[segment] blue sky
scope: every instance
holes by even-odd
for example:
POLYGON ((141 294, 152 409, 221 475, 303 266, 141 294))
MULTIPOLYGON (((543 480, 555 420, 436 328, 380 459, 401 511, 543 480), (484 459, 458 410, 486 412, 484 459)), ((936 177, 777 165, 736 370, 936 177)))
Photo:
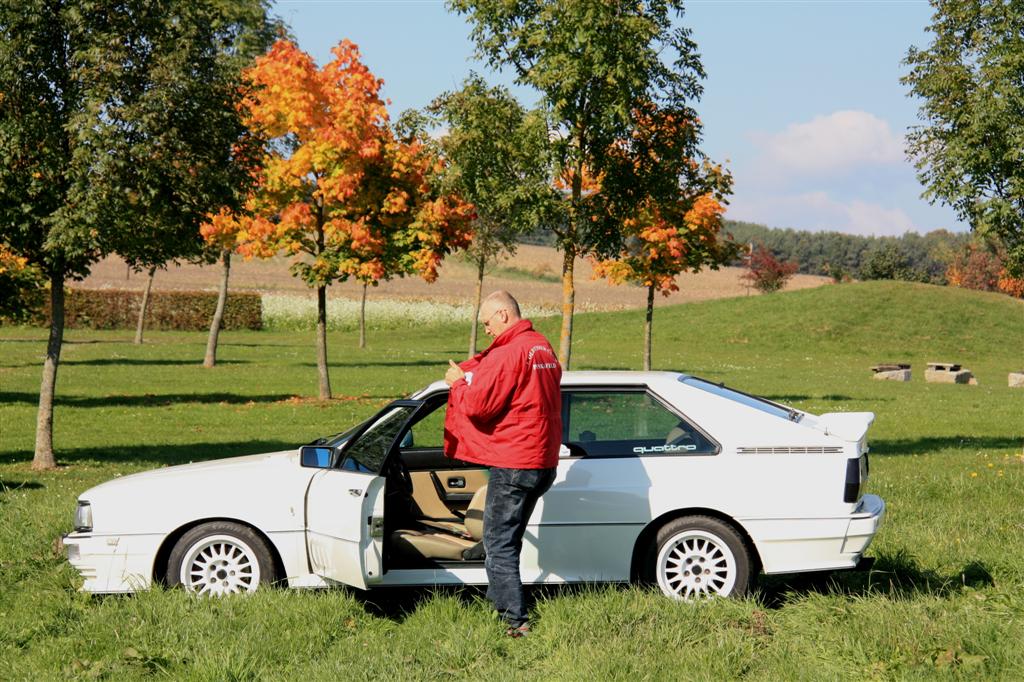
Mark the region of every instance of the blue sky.
MULTIPOLYGON (((865 235, 897 235, 909 230, 924 232, 938 228, 966 230, 947 206, 932 206, 919 197, 922 189, 903 151, 905 130, 916 123, 917 105, 898 81, 906 70, 900 63, 910 45, 925 46, 932 9, 924 0, 797 1, 707 0, 688 2, 682 23, 692 29, 708 75, 702 99, 695 106, 705 125, 703 150, 714 160, 726 163, 735 176, 735 192, 726 217, 797 229, 832 230, 865 235)), ((394 116, 406 108, 426 106, 438 93, 457 88, 472 69, 486 76, 491 83, 508 85, 525 105, 534 105, 538 93, 514 85, 511 73, 496 73, 474 59, 466 20, 445 10, 442 0, 277 0, 273 10, 289 24, 301 47, 322 64, 329 58, 329 49, 345 37, 359 44, 367 66, 381 79, 394 116)))

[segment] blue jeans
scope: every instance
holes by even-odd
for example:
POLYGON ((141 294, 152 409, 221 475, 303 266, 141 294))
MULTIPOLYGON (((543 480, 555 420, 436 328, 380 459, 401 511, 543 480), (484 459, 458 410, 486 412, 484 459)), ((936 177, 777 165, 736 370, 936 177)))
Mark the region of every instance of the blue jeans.
POLYGON ((488 578, 487 597, 494 605, 500 617, 514 628, 527 622, 528 617, 520 574, 520 556, 525 528, 539 498, 550 488, 555 476, 555 469, 512 469, 491 467, 484 511, 484 530, 485 566, 488 578))

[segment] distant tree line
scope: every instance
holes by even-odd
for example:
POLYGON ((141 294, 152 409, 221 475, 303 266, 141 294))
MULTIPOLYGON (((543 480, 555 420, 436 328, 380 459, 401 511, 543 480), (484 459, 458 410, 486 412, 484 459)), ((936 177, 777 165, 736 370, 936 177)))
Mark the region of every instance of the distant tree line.
POLYGON ((737 221, 726 221, 725 228, 737 242, 748 244, 763 244, 777 259, 798 262, 800 273, 830 276, 837 280, 850 278, 863 279, 889 279, 946 284, 949 265, 956 254, 963 252, 972 239, 970 235, 938 230, 923 235, 909 232, 900 237, 869 237, 832 232, 814 232, 772 228, 760 224, 737 221))
MULTIPOLYGON (((889 279, 946 284, 948 268, 956 255, 964 252, 972 241, 971 234, 959 234, 944 230, 936 230, 924 235, 909 232, 900 237, 869 237, 833 232, 815 232, 776 228, 749 222, 725 220, 723 231, 729 233, 734 241, 743 245, 763 245, 778 261, 798 263, 798 273, 830 276, 836 279, 889 279)), ((549 230, 540 228, 520 236, 520 243, 548 246, 554 246, 556 236, 549 230)), ((746 265, 748 254, 745 250, 732 265, 746 265)))

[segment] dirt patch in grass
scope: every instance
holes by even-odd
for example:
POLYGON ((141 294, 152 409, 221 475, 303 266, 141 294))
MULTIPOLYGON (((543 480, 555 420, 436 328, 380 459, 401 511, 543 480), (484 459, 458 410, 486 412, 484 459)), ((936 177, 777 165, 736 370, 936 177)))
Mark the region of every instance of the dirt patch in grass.
MULTIPOLYGON (((561 254, 552 248, 522 244, 516 254, 492 266, 484 282, 485 292, 502 288, 510 291, 524 304, 557 309, 561 303, 561 254)), ((448 303, 465 303, 475 296, 476 268, 456 256, 448 259, 442 266, 438 280, 430 285, 417 277, 408 277, 386 282, 368 291, 368 298, 431 300, 448 303)), ((578 258, 576 265, 576 310, 610 310, 645 307, 646 290, 634 286, 612 286, 601 280, 594 280, 592 267, 588 261, 578 258)), ((757 294, 747 288, 740 278, 744 269, 729 267, 714 271, 682 275, 678 280, 680 291, 667 297, 657 296, 656 305, 662 305, 757 294)), ((266 261, 245 261, 238 257, 232 261, 231 287, 236 290, 246 289, 278 293, 312 293, 304 284, 288 272, 289 259, 279 258, 266 261)), ((153 289, 216 289, 219 285, 220 267, 184 264, 157 271, 153 289)), ((88 278, 74 286, 83 287, 144 288, 145 274, 131 272, 120 258, 112 256, 97 263, 88 278)), ((787 284, 787 290, 805 289, 829 283, 828 277, 797 275, 787 284)), ((329 289, 329 296, 356 299, 361 295, 359 283, 348 282, 333 284, 329 289)))

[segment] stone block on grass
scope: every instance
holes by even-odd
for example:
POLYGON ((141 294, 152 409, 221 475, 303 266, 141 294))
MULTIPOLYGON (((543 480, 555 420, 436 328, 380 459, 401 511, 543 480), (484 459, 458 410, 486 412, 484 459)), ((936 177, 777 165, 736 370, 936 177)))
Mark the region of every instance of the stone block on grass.
POLYGON ((884 380, 906 382, 911 381, 911 365, 907 363, 882 363, 871 368, 874 374, 872 379, 879 380, 884 380))
POLYGON ((955 363, 929 363, 925 372, 925 378, 926 382, 937 383, 964 384, 977 385, 977 381, 970 370, 964 368, 960 365, 955 363))
POLYGON ((1008 386, 1011 388, 1024 388, 1024 371, 1019 372, 1013 372, 1009 373, 1008 378, 1008 386))

